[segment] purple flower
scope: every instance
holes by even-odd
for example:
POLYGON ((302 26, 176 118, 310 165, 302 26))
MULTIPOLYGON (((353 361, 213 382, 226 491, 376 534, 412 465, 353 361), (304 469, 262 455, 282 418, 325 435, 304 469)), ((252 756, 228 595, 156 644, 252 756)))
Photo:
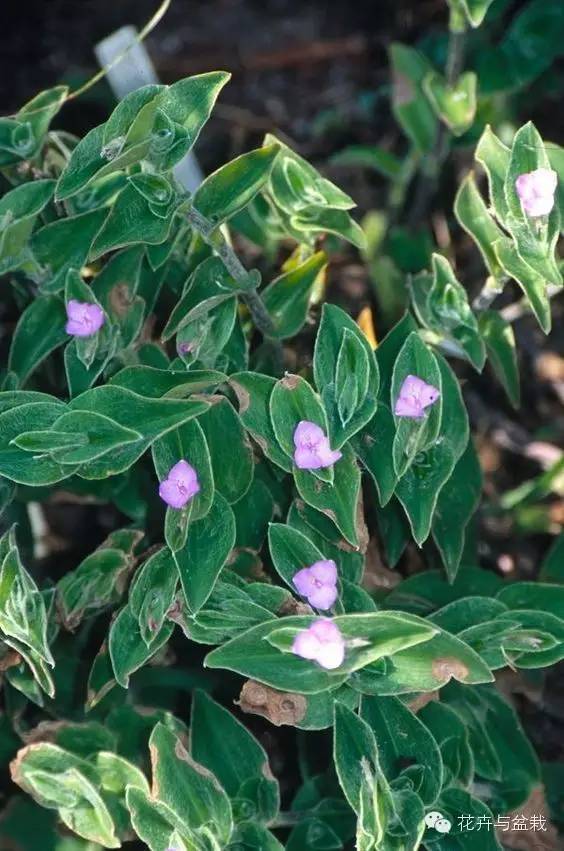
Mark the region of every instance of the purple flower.
POLYGON ((79 337, 85 337, 92 336, 101 328, 105 321, 105 316, 101 307, 95 303, 81 302, 74 300, 70 300, 66 305, 67 316, 68 320, 65 326, 66 333, 79 337))
POLYGON ((554 195, 558 181, 557 173, 550 169, 540 168, 530 172, 519 175, 514 183, 524 212, 531 217, 538 217, 549 214, 554 204, 554 195))
POLYGON ((196 472, 194 468, 183 459, 174 465, 169 472, 167 478, 162 481, 159 486, 159 494, 165 503, 171 507, 176 509, 180 509, 184 507, 194 495, 200 491, 200 486, 196 472))
POLYGON ((292 645, 292 652, 302 658, 315 661, 322 667, 329 670, 337 668, 342 664, 345 654, 345 643, 342 635, 336 624, 329 619, 322 618, 317 620, 308 628, 302 631, 296 636, 292 645))
POLYGON ((317 469, 330 466, 338 461, 342 456, 341 452, 330 448, 329 441, 323 430, 313 422, 303 420, 298 423, 293 436, 295 448, 294 459, 296 466, 301 469, 317 469))
POLYGON ((440 395, 439 390, 416 376, 412 375, 408 375, 401 386, 399 394, 394 407, 394 415, 401 417, 408 417, 416 419, 421 419, 425 413, 425 409, 437 401, 440 395))
POLYGON ((331 608, 337 598, 338 594, 336 585, 337 581, 337 568, 334 560, 320 560, 307 567, 300 570, 295 574, 292 580, 299 594, 307 599, 309 604, 315 608, 325 610, 331 608))

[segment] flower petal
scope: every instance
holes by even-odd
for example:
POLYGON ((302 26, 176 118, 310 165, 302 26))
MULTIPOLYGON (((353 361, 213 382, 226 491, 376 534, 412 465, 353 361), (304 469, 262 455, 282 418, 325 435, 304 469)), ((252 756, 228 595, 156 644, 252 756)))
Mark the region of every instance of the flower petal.
POLYGON ((310 568, 304 568, 300 570, 293 576, 292 581, 298 592, 302 596, 307 598, 314 591, 315 587, 314 577, 310 568))
POLYGON ((334 585, 337 581, 338 575, 336 563, 331 559, 326 560, 320 560, 312 564, 309 568, 311 575, 316 579, 325 584, 334 585))
POLYGON ((319 444, 317 450, 317 455, 320 461, 320 467, 327 467, 333 465, 342 457, 342 453, 337 450, 331 450, 328 439, 324 437, 322 441, 319 444))
POLYGON ((320 666, 326 669, 331 670, 338 668, 343 662, 345 654, 345 647, 342 639, 322 644, 317 655, 316 660, 320 666))
POLYGON ((320 647, 320 642, 309 628, 299 633, 295 638, 292 645, 292 652, 296 655, 309 660, 316 660, 320 647))
POLYGON ((293 435, 294 445, 298 448, 308 445, 314 446, 325 437, 323 429, 316 424, 310 421, 303 421, 303 420, 298 423, 293 435))
POLYGON ((170 479, 166 479, 159 484, 159 495, 167 505, 173 508, 178 509, 182 508, 189 500, 190 496, 185 493, 182 493, 177 482, 171 481, 170 479))
POLYGON ((338 591, 336 585, 328 585, 330 584, 319 587, 314 587, 308 596, 308 602, 315 608, 322 610, 330 609, 334 604, 338 596, 338 591))
POLYGON ((299 447, 294 451, 294 462, 299 469, 318 469, 324 466, 324 465, 314 449, 299 447))

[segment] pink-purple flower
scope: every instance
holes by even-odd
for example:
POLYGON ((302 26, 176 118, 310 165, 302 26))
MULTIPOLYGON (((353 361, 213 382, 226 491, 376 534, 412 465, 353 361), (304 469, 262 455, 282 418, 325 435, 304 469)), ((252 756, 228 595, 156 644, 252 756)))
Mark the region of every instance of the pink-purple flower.
POLYGON ((337 462, 342 456, 341 452, 330 448, 329 440, 322 428, 313 422, 303 420, 298 423, 293 436, 295 448, 294 461, 297 467, 301 469, 316 469, 328 467, 337 462))
POLYGON ((200 490, 200 486, 197 474, 195 470, 189 463, 184 460, 179 460, 170 470, 166 478, 159 484, 159 495, 167 505, 175 509, 182 509, 200 490))
POLYGON ((394 407, 394 415, 401 417, 407 417, 415 419, 421 419, 425 414, 425 410, 434 403, 436 402, 440 395, 439 390, 415 375, 408 375, 401 386, 399 394, 394 407))
POLYGON ((540 168, 530 172, 519 175, 514 183, 523 209, 528 216, 537 217, 548 215, 554 206, 554 195, 557 185, 557 173, 550 169, 540 168))
POLYGON ((337 584, 337 568, 334 560, 320 560, 300 570, 295 574, 292 581, 299 594, 307 599, 309 604, 315 608, 325 610, 331 608, 338 596, 337 584))
POLYGON ((345 654, 345 642, 337 625, 329 619, 322 618, 317 620, 306 629, 298 633, 292 644, 292 652, 304 659, 315 661, 322 667, 328 670, 336 669, 342 664, 345 654))
POLYGON ((68 334, 79 337, 88 337, 93 335, 101 328, 105 321, 104 311, 97 303, 82 302, 75 300, 70 300, 66 305, 67 321, 65 329, 68 334))

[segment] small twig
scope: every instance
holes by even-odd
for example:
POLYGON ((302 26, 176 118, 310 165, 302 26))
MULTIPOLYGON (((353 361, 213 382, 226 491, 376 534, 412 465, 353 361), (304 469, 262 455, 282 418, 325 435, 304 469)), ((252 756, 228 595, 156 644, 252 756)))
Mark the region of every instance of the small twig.
POLYGON ((473 301, 472 306, 475 311, 480 312, 487 310, 496 298, 503 291, 504 285, 507 279, 500 280, 492 276, 488 276, 482 288, 473 301))
MULTIPOLYGON (((526 298, 525 298, 511 304, 500 310, 500 315, 509 323, 513 322, 525 315, 531 312, 530 304, 526 298)), ((564 291, 561 285, 547 285, 547 295, 549 299, 551 299, 564 291)))
MULTIPOLYGON (((445 124, 441 123, 439 129, 434 149, 428 158, 426 167, 420 173, 415 192, 415 196, 408 215, 408 227, 413 230, 425 219, 429 205, 433 197, 440 174, 449 152, 451 139, 450 132, 445 124)), ((449 33, 448 50, 445 71, 445 75, 447 86, 451 87, 455 85, 463 65, 466 39, 465 32, 454 32, 450 29, 449 33)))
POLYGON ((188 220, 193 229, 199 233, 206 242, 215 252, 221 260, 229 273, 242 288, 240 295, 243 301, 249 310, 254 323, 257 328, 275 349, 280 357, 282 348, 279 340, 275 339, 275 330, 273 322, 259 293, 254 289, 248 289, 249 273, 225 238, 219 227, 205 217, 194 208, 190 207, 187 212, 188 220))

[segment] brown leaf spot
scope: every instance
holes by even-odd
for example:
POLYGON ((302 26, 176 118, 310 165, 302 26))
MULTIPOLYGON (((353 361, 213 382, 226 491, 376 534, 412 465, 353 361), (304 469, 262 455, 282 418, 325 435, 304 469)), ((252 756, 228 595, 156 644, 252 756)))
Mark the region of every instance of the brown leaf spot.
POLYGON ((243 686, 238 703, 242 711, 263 716, 276 726, 289 725, 294 726, 304 718, 307 711, 307 699, 302 695, 282 692, 252 680, 247 680, 243 686))
POLYGON ((414 90, 411 82, 407 76, 399 72, 395 72, 393 76, 393 100, 396 105, 404 105, 412 102, 414 98, 414 90))
POLYGON ((278 615, 311 615, 313 612, 309 605, 297 600, 290 596, 280 607, 278 611, 278 615))
POLYGON ((453 678, 463 682, 469 676, 469 671, 465 664, 455 657, 445 657, 443 658, 435 659, 432 664, 432 672, 435 677, 445 683, 449 681, 453 678))
POLYGON ((358 540, 358 550, 363 554, 365 554, 367 550, 369 542, 369 532, 364 517, 364 506, 362 488, 359 493, 359 497, 357 502, 356 517, 356 528, 358 540))
POLYGON ((129 287, 127 283, 123 282, 114 286, 111 291, 109 296, 109 300, 112 310, 117 316, 122 317, 126 315, 132 303, 132 299, 129 291, 129 287))
POLYGON ((423 692, 407 703, 408 708, 413 712, 416 713, 426 706, 430 702, 439 700, 439 695, 438 691, 433 691, 431 692, 423 692))
POLYGON ((280 382, 282 386, 286 389, 291 391, 295 389, 298 385, 299 381, 299 376, 292 374, 287 373, 284 377, 280 382))
POLYGON ((12 649, 7 648, 5 652, 0 659, 0 672, 3 672, 21 663, 21 658, 18 652, 12 649))
POLYGON ((248 391, 240 384, 234 380, 230 380, 229 382, 236 395, 239 407, 239 413, 240 415, 246 412, 250 406, 251 399, 248 391))

